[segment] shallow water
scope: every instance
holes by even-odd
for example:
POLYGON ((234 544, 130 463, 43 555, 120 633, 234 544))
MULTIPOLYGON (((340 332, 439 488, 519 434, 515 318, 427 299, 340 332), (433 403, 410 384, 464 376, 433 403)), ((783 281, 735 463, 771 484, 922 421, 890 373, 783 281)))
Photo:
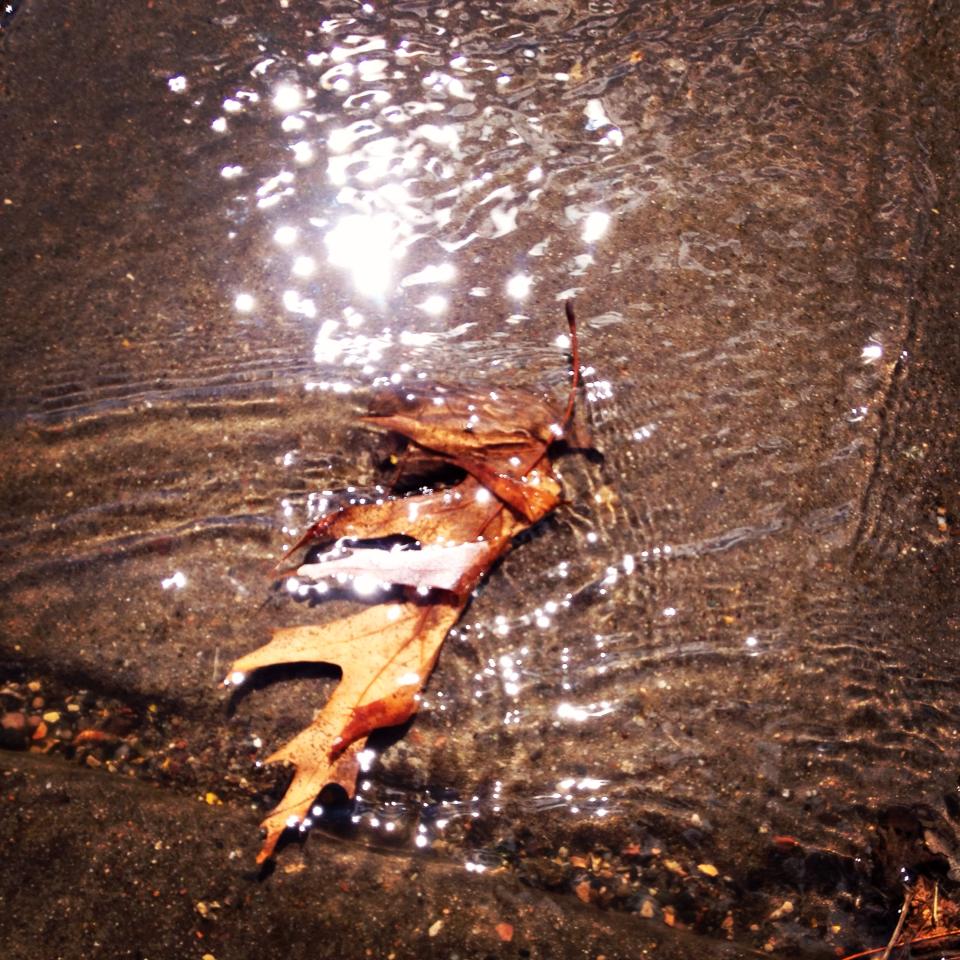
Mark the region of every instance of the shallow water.
POLYGON ((957 493, 939 397, 956 388, 937 313, 938 195, 953 174, 936 168, 936 131, 922 120, 914 49, 931 28, 918 10, 873 2, 800 4, 788 10, 759 3, 353 4, 282 4, 270 13, 233 1, 209 16, 152 14, 132 25, 111 11, 97 26, 39 4, 20 13, 8 38, 9 127, 23 132, 3 210, 8 324, 4 336, 4 653, 20 667, 163 703, 209 737, 222 727, 262 737, 264 756, 310 718, 326 688, 308 679, 252 692, 227 726, 217 682, 231 660, 263 642, 271 626, 328 615, 272 593, 268 566, 338 490, 375 485, 382 442, 355 421, 377 385, 444 382, 562 395, 568 378, 562 299, 577 298, 585 383, 580 410, 604 462, 571 455, 559 463, 569 502, 506 559, 448 640, 412 731, 378 755, 361 786, 355 838, 431 850, 484 870, 523 848, 658 842, 740 879, 758 866, 771 835, 856 857, 869 848, 878 810, 923 801, 939 810, 956 785, 956 620, 947 597, 957 493), (47 31, 71 37, 71 56, 35 80, 17 73, 17 53, 47 31))

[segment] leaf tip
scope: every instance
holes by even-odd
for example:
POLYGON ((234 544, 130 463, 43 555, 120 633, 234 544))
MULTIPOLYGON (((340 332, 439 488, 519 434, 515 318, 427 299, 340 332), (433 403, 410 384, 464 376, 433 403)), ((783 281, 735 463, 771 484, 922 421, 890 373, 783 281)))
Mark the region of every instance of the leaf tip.
POLYGON ((257 865, 262 865, 273 858, 275 854, 275 849, 282 831, 268 835, 256 857, 256 861, 257 865))
POLYGON ((303 829, 304 822, 300 817, 293 815, 287 817, 270 815, 262 822, 261 826, 264 837, 261 848, 256 857, 256 864, 261 865, 275 857, 280 839, 288 829, 298 828, 303 829))

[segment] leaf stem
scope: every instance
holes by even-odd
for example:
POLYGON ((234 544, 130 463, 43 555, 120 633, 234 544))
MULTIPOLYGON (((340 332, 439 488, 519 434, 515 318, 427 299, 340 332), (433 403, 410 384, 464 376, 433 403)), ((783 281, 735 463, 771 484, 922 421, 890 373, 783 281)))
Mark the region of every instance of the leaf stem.
POLYGON ((572 299, 567 299, 564 303, 571 339, 571 361, 573 377, 566 409, 561 424, 561 428, 565 432, 573 416, 576 394, 580 384, 580 371, 579 348, 575 313, 572 299))

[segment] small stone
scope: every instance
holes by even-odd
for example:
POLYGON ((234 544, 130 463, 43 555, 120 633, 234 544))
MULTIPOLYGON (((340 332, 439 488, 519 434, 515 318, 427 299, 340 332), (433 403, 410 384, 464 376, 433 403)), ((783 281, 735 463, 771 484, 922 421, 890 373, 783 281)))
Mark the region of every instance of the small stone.
POLYGON ((580 900, 585 903, 589 903, 591 899, 591 886, 589 882, 585 880, 575 886, 574 891, 580 900))
POLYGON ((714 865, 706 863, 702 863, 697 866, 698 871, 709 877, 717 877, 719 873, 718 869, 714 865))
POLYGON ((437 936, 442 928, 444 921, 442 920, 438 920, 431 925, 428 930, 428 936, 432 938, 437 936))
POLYGON ((49 724, 54 724, 60 721, 60 713, 57 711, 46 711, 42 716, 43 720, 49 724))
POLYGON ((21 712, 9 712, 4 714, 0 720, 0 745, 8 749, 23 749, 26 745, 28 736, 27 717, 21 712))
POLYGON ((38 692, 41 688, 42 684, 38 681, 30 681, 27 686, 31 692, 38 692))
POLYGON ((790 900, 785 901, 768 916, 772 920, 778 920, 790 914, 794 911, 794 905, 790 900))
POLYGON ((72 713, 76 713, 80 712, 81 708, 79 704, 73 703, 67 704, 67 711, 72 713))
POLYGON ((656 915, 656 904, 651 898, 645 898, 642 902, 639 910, 640 916, 646 919, 653 919, 656 915))
POLYGON ((505 922, 496 924, 495 929, 499 938, 503 942, 511 942, 514 934, 514 929, 512 925, 505 922))

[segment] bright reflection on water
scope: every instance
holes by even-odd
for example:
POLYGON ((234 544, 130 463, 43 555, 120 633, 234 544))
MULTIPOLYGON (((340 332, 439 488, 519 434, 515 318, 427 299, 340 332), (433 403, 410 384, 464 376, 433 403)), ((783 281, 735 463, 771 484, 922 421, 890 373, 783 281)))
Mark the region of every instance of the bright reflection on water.
MULTIPOLYGON (((446 25, 437 28, 429 44, 370 30, 377 17, 371 8, 368 20, 333 18, 306 34, 299 66, 267 48, 246 79, 220 100, 221 112, 209 118, 210 137, 236 138, 239 158, 246 128, 264 132, 278 143, 273 170, 232 161, 222 165, 221 175, 237 185, 231 216, 249 232, 264 231, 289 259, 267 255, 263 265, 267 292, 256 304, 263 319, 278 310, 316 323, 314 359, 322 382, 335 379, 333 366, 357 364, 367 377, 358 386, 395 373, 391 367, 410 353, 399 348, 463 337, 469 326, 445 321, 452 305, 447 288, 458 277, 482 273, 484 284, 472 287, 472 297, 486 297, 490 283, 513 302, 528 300, 536 286, 535 274, 508 262, 483 267, 478 246, 517 231, 523 217, 533 213, 551 190, 545 174, 556 150, 542 132, 543 119, 529 112, 517 117, 505 108, 502 90, 516 73, 497 73, 493 59, 464 51, 446 25), (498 163, 486 161, 497 149, 516 154, 525 141, 530 147, 519 171, 524 188, 503 180, 498 163), (346 309, 363 319, 343 324, 346 309), (402 316, 404 335, 398 334, 397 316, 402 316), (284 272, 296 285, 282 285, 284 272)), ((581 135, 600 148, 620 147, 623 137, 596 97, 584 102, 581 135)), ((611 215, 594 206, 571 219, 569 240, 593 248, 608 232, 611 215)), ((168 81, 172 92, 184 93, 190 78, 181 74, 168 81)), ((248 293, 235 300, 238 313, 249 313, 254 305, 248 293)), ((546 246, 542 238, 530 247, 529 256, 542 256, 546 246)), ((577 272, 582 275, 592 259, 584 253, 577 272)), ((534 50, 525 50, 521 57, 535 60, 534 50)))
POLYGON ((372 215, 349 214, 340 218, 324 238, 329 262, 349 272, 354 285, 359 293, 372 299, 381 300, 389 294, 395 281, 395 262, 402 259, 404 252, 403 242, 409 231, 403 221, 388 213, 377 213, 372 215))
MULTIPOLYGON (((698 705, 700 732, 660 737, 678 750, 651 790, 697 793, 691 805, 723 786, 714 702, 709 688, 727 683, 727 701, 748 700, 733 677, 751 666, 792 665, 779 600, 766 578, 791 558, 764 558, 727 584, 723 564, 789 535, 811 537, 795 567, 817 562, 859 498, 842 473, 861 456, 898 340, 852 293, 839 305, 819 284, 845 285, 858 272, 845 257, 854 172, 835 179, 817 144, 801 144, 792 113, 810 90, 789 96, 790 75, 770 71, 787 93, 751 88, 738 33, 755 27, 723 22, 685 39, 691 56, 681 55, 636 5, 624 20, 604 3, 572 25, 553 9, 523 18, 494 9, 350 6, 319 22, 293 14, 285 41, 263 39, 256 59, 219 75, 224 88, 196 103, 191 72, 170 71, 168 90, 215 157, 216 188, 224 198, 224 247, 238 250, 225 297, 237 324, 300 356, 308 399, 319 416, 342 395, 388 384, 410 391, 445 380, 495 388, 528 385, 561 395, 568 381, 562 299, 591 304, 582 319, 582 408, 608 460, 603 469, 569 457, 560 463, 571 498, 554 524, 510 558, 446 642, 476 658, 447 659, 422 696, 423 722, 451 732, 475 722, 488 740, 504 737, 503 779, 489 795, 425 804, 411 842, 424 848, 517 794, 535 810, 563 810, 582 818, 605 818, 630 801, 631 783, 663 760, 644 729, 648 712, 665 731, 698 705), (803 435, 803 416, 813 410, 823 424, 813 445, 803 435), (529 762, 530 740, 543 738, 550 769, 529 762), (835 383, 816 380, 835 361, 844 370, 835 383), (811 490, 829 489, 836 502, 807 503, 811 490), (814 446, 820 460, 811 467, 798 452, 814 446), (692 569, 704 581, 683 589, 692 569)), ((313 450, 283 462, 300 499, 283 500, 283 534, 289 541, 337 501, 338 492, 302 480, 313 450)), ((377 793, 376 762, 355 816, 375 832, 391 832, 404 822, 403 804, 377 793)), ((291 597, 307 600, 342 589, 376 600, 385 584, 362 576, 329 585, 288 582, 291 597)), ((803 693, 812 657, 799 660, 785 687, 803 693)), ((814 729, 834 753, 845 741, 814 729)))

